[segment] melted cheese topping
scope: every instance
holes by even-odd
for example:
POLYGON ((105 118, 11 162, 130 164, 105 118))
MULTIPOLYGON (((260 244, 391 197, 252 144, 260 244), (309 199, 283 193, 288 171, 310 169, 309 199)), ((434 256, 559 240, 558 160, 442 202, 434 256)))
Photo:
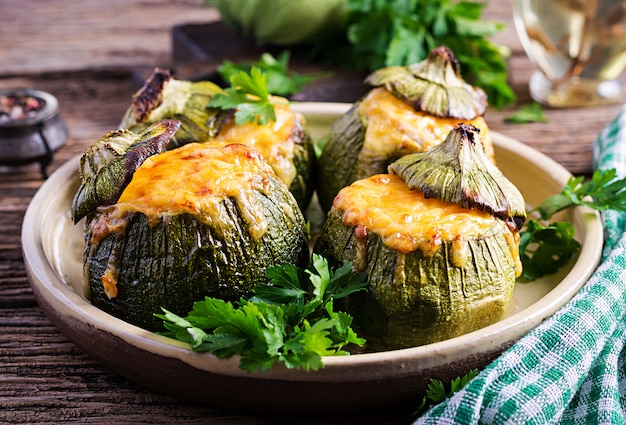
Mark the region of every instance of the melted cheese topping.
MULTIPOLYGON (((262 206, 258 205, 253 192, 260 191, 269 195, 273 185, 269 178, 274 172, 257 151, 250 147, 238 144, 219 146, 207 144, 190 143, 179 148, 150 157, 136 170, 131 181, 115 205, 102 208, 98 221, 93 224, 92 246, 96 245, 98 241, 110 234, 123 235, 130 216, 136 212, 143 213, 152 226, 169 215, 188 213, 207 223, 228 224, 232 218, 223 216, 222 202, 228 198, 234 199, 243 220, 248 224, 250 236, 258 239, 266 233, 268 225, 262 206)), ((105 271, 101 278, 105 294, 110 298, 117 296, 118 264, 115 251, 110 257, 105 271)), ((281 206, 288 215, 293 212, 287 204, 281 206)))
POLYGON ((101 281, 103 285, 105 295, 110 299, 114 298, 118 295, 117 283, 117 279, 119 272, 117 268, 112 265, 112 262, 109 262, 105 271, 105 272, 101 278, 101 281))
POLYGON ((223 127, 211 143, 220 144, 240 143, 254 148, 259 151, 280 179, 289 187, 297 174, 294 163, 294 150, 295 146, 294 133, 297 118, 305 120, 289 108, 287 104, 273 103, 277 120, 263 126, 248 122, 236 125, 232 122, 223 127))
MULTIPOLYGON (((427 255, 433 255, 444 242, 452 243, 452 262, 459 267, 463 267, 469 255, 467 241, 467 237, 480 237, 495 226, 500 226, 505 234, 519 273, 521 269, 518 252, 519 236, 513 235, 504 223, 487 212, 471 209, 467 209, 432 198, 426 199, 419 190, 410 190, 398 176, 382 174, 357 181, 340 191, 334 200, 333 207, 342 213, 342 221, 345 226, 354 227, 357 241, 364 241, 369 231, 378 235, 386 246, 402 254, 408 253, 419 249, 427 255)), ((357 257, 355 264, 359 262, 357 257)))
MULTIPOLYGON (((369 163, 378 158, 397 157, 412 153, 421 152, 444 141, 454 126, 460 122, 468 122, 480 129, 480 135, 488 157, 495 162, 495 156, 489 130, 483 117, 478 117, 472 120, 467 121, 454 118, 441 118, 416 110, 408 104, 397 98, 384 88, 380 87, 370 91, 358 107, 358 113, 366 122, 367 126, 364 144, 358 162, 369 163)), ((367 176, 357 176, 361 178, 367 176)))
POLYGON ((257 151, 246 146, 234 144, 226 146, 216 146, 205 144, 190 143, 179 148, 150 157, 136 170, 130 183, 119 198, 118 202, 106 211, 106 221, 109 228, 119 227, 119 222, 124 222, 129 212, 141 212, 151 221, 158 221, 165 215, 172 215, 186 213, 197 215, 199 219, 209 223, 220 220, 220 203, 227 198, 232 198, 236 201, 245 221, 249 224, 251 236, 259 238, 267 231, 267 222, 260 206, 256 205, 251 192, 255 190, 268 193, 270 188, 268 173, 274 173, 257 151))

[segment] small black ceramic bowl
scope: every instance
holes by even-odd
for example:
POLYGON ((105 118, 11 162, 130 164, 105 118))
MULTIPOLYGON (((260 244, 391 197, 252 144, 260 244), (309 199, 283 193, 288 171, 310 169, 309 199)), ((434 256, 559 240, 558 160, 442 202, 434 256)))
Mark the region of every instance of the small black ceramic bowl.
POLYGON ((0 165, 11 166, 18 166, 36 162, 40 163, 42 175, 47 178, 46 167, 52 160, 52 154, 66 142, 68 134, 65 124, 59 116, 57 99, 49 93, 30 89, 0 90, 0 165))

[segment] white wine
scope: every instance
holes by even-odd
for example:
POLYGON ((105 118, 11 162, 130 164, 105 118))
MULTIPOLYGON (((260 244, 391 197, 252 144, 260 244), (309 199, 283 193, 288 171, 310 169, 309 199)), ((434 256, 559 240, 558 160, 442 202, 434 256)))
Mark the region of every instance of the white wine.
MULTIPOLYGON (((551 85, 553 89, 558 86, 572 84, 572 80, 582 85, 594 81, 596 86, 603 82, 617 79, 626 66, 626 0, 515 0, 514 12, 515 24, 522 43, 528 55, 543 73, 546 80, 541 83, 545 86, 551 85)), ((622 93, 604 93, 605 97, 622 93)))

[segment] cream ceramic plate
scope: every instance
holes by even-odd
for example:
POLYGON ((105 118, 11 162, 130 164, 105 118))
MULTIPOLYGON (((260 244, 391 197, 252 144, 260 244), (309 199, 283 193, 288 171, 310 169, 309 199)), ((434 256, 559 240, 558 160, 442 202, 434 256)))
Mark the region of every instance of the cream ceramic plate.
MULTIPOLYGON (((307 412, 364 410, 418 402, 430 377, 448 381, 474 368, 481 368, 498 356, 501 352, 568 301, 585 282, 598 264, 603 242, 603 229, 598 213, 580 208, 561 218, 573 221, 582 249, 578 258, 556 275, 527 284, 517 284, 512 305, 504 319, 498 323, 463 336, 430 345, 388 352, 324 358, 325 368, 314 372, 276 367, 268 372, 249 374, 240 370, 236 358, 221 360, 211 355, 193 353, 185 345, 143 330, 109 315, 92 306, 83 296, 81 280, 82 226, 72 226, 70 219, 70 205, 78 186, 78 157, 63 166, 46 181, 33 199, 25 215, 22 237, 25 262, 35 296, 53 323, 73 342, 91 356, 118 373, 145 385, 186 399, 216 406, 240 409, 307 412)), ((564 168, 540 153, 515 140, 493 133, 499 168, 521 189, 529 205, 535 205, 550 195, 558 192, 570 176, 564 168)), ((300 103, 293 106, 304 114, 315 138, 325 135, 330 126, 351 105, 328 103, 300 103)))

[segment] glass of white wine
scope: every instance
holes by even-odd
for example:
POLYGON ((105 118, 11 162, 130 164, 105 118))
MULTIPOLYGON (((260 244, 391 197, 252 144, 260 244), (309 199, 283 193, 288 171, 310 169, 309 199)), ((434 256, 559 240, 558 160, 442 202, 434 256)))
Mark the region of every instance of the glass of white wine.
POLYGON ((515 26, 525 51, 539 69, 532 75, 529 85, 530 94, 533 99, 545 105, 561 108, 591 106, 615 102, 620 100, 623 94, 622 72, 626 66, 626 0, 514 0, 513 13, 515 26))

